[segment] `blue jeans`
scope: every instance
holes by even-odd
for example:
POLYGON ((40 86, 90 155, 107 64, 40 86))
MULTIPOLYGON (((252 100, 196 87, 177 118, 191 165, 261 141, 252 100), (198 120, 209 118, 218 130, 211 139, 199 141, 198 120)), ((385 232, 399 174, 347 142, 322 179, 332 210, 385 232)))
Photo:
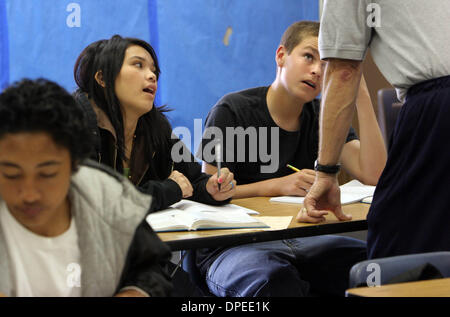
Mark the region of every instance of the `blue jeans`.
POLYGON ((348 287, 349 269, 356 263, 366 259, 366 245, 364 241, 342 236, 327 235, 287 240, 248 244, 227 249, 218 255, 207 271, 206 282, 211 292, 217 296, 242 297, 253 296, 261 297, 290 296, 331 295, 344 296, 348 287))

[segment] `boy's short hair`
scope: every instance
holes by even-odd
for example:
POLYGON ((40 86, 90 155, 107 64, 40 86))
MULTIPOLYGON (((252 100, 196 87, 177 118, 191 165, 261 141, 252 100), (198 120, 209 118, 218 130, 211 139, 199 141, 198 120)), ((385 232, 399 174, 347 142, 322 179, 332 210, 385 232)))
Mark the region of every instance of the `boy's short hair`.
POLYGON ((72 96, 63 88, 57 84, 48 80, 40 78, 35 80, 25 79, 19 82, 14 83, 0 94, 0 140, 7 134, 42 132, 48 133, 52 138, 55 143, 67 149, 71 156, 72 170, 76 171, 78 163, 86 158, 90 155, 93 148, 93 138, 87 125, 84 112, 78 105, 72 96))
POLYGON ((318 38, 319 34, 320 24, 321 23, 313 21, 299 21, 290 25, 286 30, 281 38, 280 45, 283 45, 286 49, 287 53, 290 54, 295 47, 302 42, 305 38, 313 36, 318 38))

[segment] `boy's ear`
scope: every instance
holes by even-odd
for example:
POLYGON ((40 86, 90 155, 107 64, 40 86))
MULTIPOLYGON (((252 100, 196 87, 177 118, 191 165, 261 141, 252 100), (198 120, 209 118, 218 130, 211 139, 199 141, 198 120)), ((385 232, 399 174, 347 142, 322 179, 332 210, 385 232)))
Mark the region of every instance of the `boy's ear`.
POLYGON ((100 70, 96 72, 94 77, 96 81, 101 87, 105 88, 106 86, 106 85, 103 79, 103 74, 101 70, 100 70))
POLYGON ((285 59, 286 54, 287 56, 286 48, 282 45, 280 45, 276 51, 276 62, 278 67, 282 67, 284 65, 285 59))

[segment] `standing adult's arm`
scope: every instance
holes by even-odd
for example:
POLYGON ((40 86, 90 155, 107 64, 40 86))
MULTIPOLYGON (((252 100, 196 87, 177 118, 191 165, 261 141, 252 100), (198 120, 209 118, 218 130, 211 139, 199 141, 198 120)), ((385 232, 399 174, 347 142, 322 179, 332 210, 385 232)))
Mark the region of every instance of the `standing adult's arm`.
POLYGON ((341 160, 342 165, 349 174, 363 183, 369 185, 376 185, 386 164, 387 156, 386 147, 377 120, 366 84, 363 76, 360 82, 360 86, 356 100, 356 107, 359 124, 359 140, 354 140, 345 144, 342 151, 341 160))
MULTIPOLYGON (((338 164, 341 154, 342 148, 346 138, 354 113, 356 97, 362 74, 362 66, 360 61, 337 59, 329 59, 325 72, 321 114, 320 119, 320 138, 319 145, 318 162, 323 165, 334 165, 338 164)), ((324 221, 324 216, 330 211, 334 213, 339 220, 350 220, 351 216, 343 214, 340 201, 340 193, 337 175, 333 175, 320 172, 317 171, 315 181, 305 198, 304 204, 306 212, 302 209, 297 217, 298 221, 317 222, 324 221)))

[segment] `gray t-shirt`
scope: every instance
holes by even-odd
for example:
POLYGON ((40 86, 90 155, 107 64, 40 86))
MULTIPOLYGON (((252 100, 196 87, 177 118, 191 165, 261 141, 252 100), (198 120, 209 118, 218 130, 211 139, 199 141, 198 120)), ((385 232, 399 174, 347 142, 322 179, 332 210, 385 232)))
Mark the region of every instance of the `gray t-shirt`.
POLYGON ((450 0, 325 0, 319 37, 319 50, 322 59, 329 58, 339 58, 355 60, 363 60, 369 45, 374 60, 380 70, 387 80, 396 88, 399 99, 403 101, 408 88, 418 83, 431 79, 450 75, 450 0))

